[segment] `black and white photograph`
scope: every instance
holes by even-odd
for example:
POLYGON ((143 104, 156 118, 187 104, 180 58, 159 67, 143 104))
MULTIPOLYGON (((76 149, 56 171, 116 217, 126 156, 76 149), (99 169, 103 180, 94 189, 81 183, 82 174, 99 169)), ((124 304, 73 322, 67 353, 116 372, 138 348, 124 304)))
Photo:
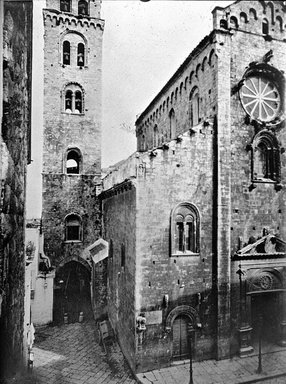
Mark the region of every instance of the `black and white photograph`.
POLYGON ((286 60, 286 1, 239 0, 0 0, 0 384, 286 384, 286 60))

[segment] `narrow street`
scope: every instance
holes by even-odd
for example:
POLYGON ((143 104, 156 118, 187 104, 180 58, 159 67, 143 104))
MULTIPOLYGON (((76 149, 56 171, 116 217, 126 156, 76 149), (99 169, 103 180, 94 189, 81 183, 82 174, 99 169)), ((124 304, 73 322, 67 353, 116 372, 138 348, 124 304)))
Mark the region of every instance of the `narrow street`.
POLYGON ((36 332, 36 339, 34 347, 34 363, 32 372, 24 378, 22 377, 15 379, 10 383, 33 384, 99 384, 103 383, 110 384, 132 384, 136 382, 128 365, 124 359, 119 347, 114 340, 111 345, 107 345, 106 352, 100 343, 96 325, 94 321, 87 321, 89 322, 77 323, 53 327, 46 327, 36 332))

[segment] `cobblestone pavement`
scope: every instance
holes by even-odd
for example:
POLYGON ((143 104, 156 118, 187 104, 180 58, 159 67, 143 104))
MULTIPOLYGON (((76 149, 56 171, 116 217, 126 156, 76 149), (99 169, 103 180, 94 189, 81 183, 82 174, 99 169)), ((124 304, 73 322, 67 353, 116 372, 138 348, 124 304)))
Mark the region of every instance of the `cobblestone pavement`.
MULTIPOLYGON (((106 349, 106 353, 100 344, 96 325, 94 320, 82 323, 78 323, 53 327, 46 327, 40 330, 36 330, 36 340, 34 348, 35 357, 33 370, 29 375, 24 374, 11 379, 4 384, 134 384, 138 382, 145 384, 189 384, 189 362, 140 374, 135 379, 117 344, 114 340, 106 349)), ((254 356, 241 359, 237 357, 229 360, 211 360, 193 363, 193 378, 194 384, 243 384, 250 383, 277 384, 286 384, 286 349, 262 355, 262 362, 263 373, 257 375, 258 357, 254 356)))
MULTIPOLYGON (((240 384, 253 383, 276 384, 286 384, 286 350, 279 351, 262 355, 262 373, 258 374, 256 371, 258 366, 258 356, 252 356, 245 358, 234 357, 233 359, 220 361, 210 360, 193 363, 193 380, 194 384, 240 384)), ((189 384, 189 363, 187 360, 185 364, 181 364, 166 368, 139 374, 136 376, 142 384, 189 384)))
POLYGON ((97 328, 94 320, 89 322, 77 323, 53 327, 47 327, 36 333, 36 341, 34 347, 34 364, 32 373, 13 379, 7 384, 102 384, 135 384, 136 381, 116 342, 112 342, 111 345, 107 345, 106 354, 103 348, 99 343, 97 328))

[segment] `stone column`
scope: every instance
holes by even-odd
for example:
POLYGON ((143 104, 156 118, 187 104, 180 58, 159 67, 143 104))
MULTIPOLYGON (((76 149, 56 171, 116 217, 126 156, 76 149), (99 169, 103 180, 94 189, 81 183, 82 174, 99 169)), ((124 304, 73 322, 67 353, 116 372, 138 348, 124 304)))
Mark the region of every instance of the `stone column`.
POLYGON ((240 285, 240 327, 238 331, 239 333, 239 338, 240 346, 239 353, 240 357, 246 356, 253 352, 253 347, 249 344, 251 344, 251 338, 252 328, 250 325, 251 317, 250 319, 251 300, 251 296, 246 294, 247 292, 247 284, 245 275, 242 271, 239 273, 240 285))

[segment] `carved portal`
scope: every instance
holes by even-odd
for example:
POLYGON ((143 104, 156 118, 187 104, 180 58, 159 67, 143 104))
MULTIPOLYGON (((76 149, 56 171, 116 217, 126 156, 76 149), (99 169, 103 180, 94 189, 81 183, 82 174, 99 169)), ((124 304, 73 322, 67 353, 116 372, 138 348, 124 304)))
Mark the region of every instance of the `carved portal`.
POLYGON ((279 270, 272 268, 266 268, 262 269, 259 269, 248 271, 247 284, 247 294, 250 303, 252 316, 252 321, 248 320, 249 324, 251 324, 254 330, 253 333, 255 339, 257 325, 256 322, 259 315, 263 318, 264 326, 265 327, 264 337, 283 346, 286 346, 286 328, 285 293, 283 286, 283 277, 279 270), (270 332, 272 336, 270 338, 270 332))

